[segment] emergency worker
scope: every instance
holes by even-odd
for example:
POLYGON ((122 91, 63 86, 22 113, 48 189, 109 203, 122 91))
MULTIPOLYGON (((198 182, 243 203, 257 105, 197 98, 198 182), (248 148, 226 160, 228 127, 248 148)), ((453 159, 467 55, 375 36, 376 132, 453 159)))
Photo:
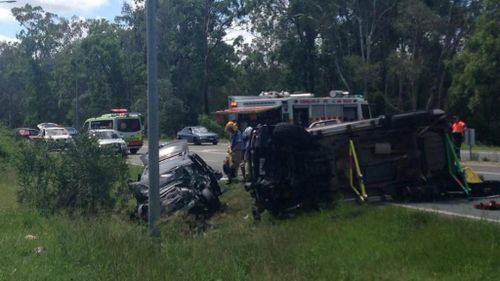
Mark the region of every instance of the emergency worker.
POLYGON ((458 116, 454 116, 452 122, 451 127, 453 143, 454 143, 455 151, 456 154, 459 159, 461 158, 460 154, 460 150, 462 142, 463 142, 466 125, 458 116))
POLYGON ((246 126, 242 133, 243 147, 243 160, 240 166, 243 176, 244 180, 249 180, 251 176, 250 173, 250 167, 249 163, 250 159, 250 147, 251 137, 253 129, 251 126, 246 126))
POLYGON ((228 183, 230 183, 237 177, 238 171, 242 158, 243 142, 241 133, 238 129, 236 122, 230 121, 226 124, 225 129, 230 135, 230 143, 228 147, 228 154, 227 161, 229 165, 229 173, 227 173, 228 179, 228 183))

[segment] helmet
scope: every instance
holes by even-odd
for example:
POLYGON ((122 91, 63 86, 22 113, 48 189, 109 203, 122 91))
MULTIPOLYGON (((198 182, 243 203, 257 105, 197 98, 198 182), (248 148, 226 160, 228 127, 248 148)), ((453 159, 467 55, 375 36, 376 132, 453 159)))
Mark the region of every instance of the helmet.
POLYGON ((227 123, 225 127, 225 130, 235 131, 237 130, 237 126, 236 122, 232 121, 231 121, 227 122, 227 123))

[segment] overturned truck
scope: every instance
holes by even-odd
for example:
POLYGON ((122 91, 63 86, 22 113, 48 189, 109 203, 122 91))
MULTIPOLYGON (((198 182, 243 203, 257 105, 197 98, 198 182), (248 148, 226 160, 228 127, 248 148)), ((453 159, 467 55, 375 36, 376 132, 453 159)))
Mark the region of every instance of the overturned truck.
POLYGON ((252 173, 251 179, 245 186, 255 200, 254 215, 258 218, 259 213, 266 209, 276 215, 283 214, 292 209, 300 207, 316 207, 332 201, 335 197, 354 198, 360 201, 366 201, 369 196, 379 196, 384 199, 421 201, 445 197, 451 194, 457 194, 470 197, 489 192, 498 192, 490 188, 491 184, 476 181, 472 184, 466 180, 466 172, 455 154, 449 134, 449 127, 445 113, 441 110, 432 110, 385 116, 361 121, 331 125, 307 129, 287 124, 279 124, 271 126, 262 126, 255 130, 252 138, 250 166, 252 173))

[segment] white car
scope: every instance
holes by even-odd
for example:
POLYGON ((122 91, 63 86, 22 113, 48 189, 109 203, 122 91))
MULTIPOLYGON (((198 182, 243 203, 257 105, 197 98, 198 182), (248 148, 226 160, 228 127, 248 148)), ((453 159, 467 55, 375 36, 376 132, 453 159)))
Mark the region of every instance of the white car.
POLYGON ((70 141, 72 138, 68 131, 65 128, 61 127, 52 127, 48 128, 44 128, 40 131, 40 135, 43 139, 47 141, 51 140, 59 142, 64 141, 70 141))
POLYGON ((99 147, 108 147, 118 154, 127 155, 128 147, 125 141, 120 137, 118 132, 114 130, 110 129, 100 129, 96 130, 89 130, 88 132, 89 136, 96 139, 98 143, 99 147))

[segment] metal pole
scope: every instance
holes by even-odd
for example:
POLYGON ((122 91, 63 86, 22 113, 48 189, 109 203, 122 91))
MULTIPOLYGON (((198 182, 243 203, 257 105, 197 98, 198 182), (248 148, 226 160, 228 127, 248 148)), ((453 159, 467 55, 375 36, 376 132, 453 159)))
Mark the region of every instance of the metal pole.
POLYGON ((159 236, 160 232, 157 222, 160 216, 159 173, 159 122, 158 113, 159 109, 158 105, 157 84, 157 63, 156 40, 156 0, 147 0, 146 4, 147 8, 147 53, 148 107, 148 164, 149 186, 149 206, 148 215, 149 229, 152 236, 159 236))
POLYGON ((76 130, 80 129, 79 126, 79 115, 78 110, 79 112, 78 105, 78 66, 79 65, 75 64, 75 122, 74 126, 76 130))
POLYGON ((468 135, 469 149, 469 161, 473 161, 472 156, 472 136, 471 131, 470 129, 466 129, 467 135, 468 135))

